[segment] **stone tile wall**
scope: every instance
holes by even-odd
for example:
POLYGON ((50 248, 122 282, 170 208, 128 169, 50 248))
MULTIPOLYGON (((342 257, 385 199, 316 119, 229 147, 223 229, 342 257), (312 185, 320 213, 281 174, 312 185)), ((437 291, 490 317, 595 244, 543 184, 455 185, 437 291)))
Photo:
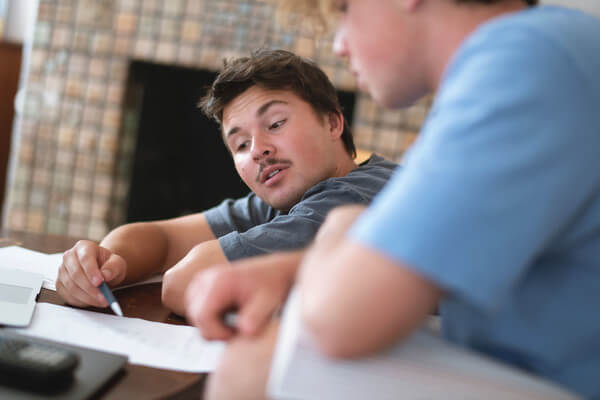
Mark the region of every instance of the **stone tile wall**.
MULTIPOLYGON (((135 143, 135 116, 123 111, 123 97, 129 62, 133 59, 218 70, 224 58, 246 55, 257 46, 288 49, 316 60, 339 88, 355 91, 355 83, 344 62, 331 54, 331 38, 325 37, 316 43, 307 32, 280 27, 271 4, 258 1, 222 0, 40 0, 31 65, 24 105, 17 131, 13 132, 15 167, 5 203, 5 226, 11 229, 61 234, 99 239, 115 226, 123 222, 131 170, 130 163, 135 143)), ((413 140, 424 119, 429 105, 426 100, 409 109, 400 111, 384 111, 365 95, 359 94, 353 124, 357 147, 397 159, 413 140)))

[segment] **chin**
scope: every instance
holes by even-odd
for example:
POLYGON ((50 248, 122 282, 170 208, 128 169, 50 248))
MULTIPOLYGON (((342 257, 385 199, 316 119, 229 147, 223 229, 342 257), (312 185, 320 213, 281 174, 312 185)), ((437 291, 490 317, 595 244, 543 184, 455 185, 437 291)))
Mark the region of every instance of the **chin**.
POLYGON ((280 198, 270 199, 266 202, 274 208, 281 211, 288 211, 295 205, 299 202, 302 197, 302 195, 298 196, 289 196, 285 198, 280 198))
POLYGON ((382 90, 377 96, 373 95, 374 98, 383 106, 390 109, 406 108, 412 106, 428 93, 416 87, 402 87, 395 90, 382 90))

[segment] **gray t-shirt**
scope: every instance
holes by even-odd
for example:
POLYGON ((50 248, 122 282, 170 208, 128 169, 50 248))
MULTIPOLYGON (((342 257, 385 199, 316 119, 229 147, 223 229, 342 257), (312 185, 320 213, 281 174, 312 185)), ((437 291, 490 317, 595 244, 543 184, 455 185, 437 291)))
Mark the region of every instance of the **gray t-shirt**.
POLYGON ((329 178, 319 183, 308 190, 297 204, 286 213, 274 209, 252 192, 245 197, 236 200, 228 199, 203 213, 214 235, 218 238, 221 247, 229 261, 279 251, 300 249, 310 243, 330 210, 345 204, 368 204, 390 178, 397 164, 373 154, 369 159, 343 177, 329 178))

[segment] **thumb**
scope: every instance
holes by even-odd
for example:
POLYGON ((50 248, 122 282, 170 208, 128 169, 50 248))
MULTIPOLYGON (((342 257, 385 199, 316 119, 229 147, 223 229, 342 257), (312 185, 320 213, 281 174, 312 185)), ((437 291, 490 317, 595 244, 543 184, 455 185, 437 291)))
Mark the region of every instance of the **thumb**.
POLYGON ((104 280, 112 286, 114 286, 120 283, 124 280, 126 271, 125 260, 121 257, 115 254, 111 254, 109 258, 102 265, 100 270, 103 276, 104 280))
POLYGON ((238 330, 245 335, 255 335, 261 332, 270 320, 277 306, 268 296, 262 295, 258 295, 249 302, 242 309, 239 316, 239 321, 238 330))
POLYGON ((101 266, 105 264, 111 256, 113 254, 112 251, 104 247, 100 246, 98 246, 97 257, 97 261, 99 266, 101 266))

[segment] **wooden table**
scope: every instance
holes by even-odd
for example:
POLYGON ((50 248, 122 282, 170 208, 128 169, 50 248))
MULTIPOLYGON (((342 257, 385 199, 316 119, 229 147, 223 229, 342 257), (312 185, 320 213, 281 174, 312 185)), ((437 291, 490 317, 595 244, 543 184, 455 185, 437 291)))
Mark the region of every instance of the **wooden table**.
MULTIPOLYGON (((186 373, 127 364, 124 374, 113 382, 109 383, 95 398, 102 399, 170 399, 174 400, 197 399, 202 399, 202 395, 206 374, 186 373)), ((172 313, 162 305, 160 298, 161 283, 155 283, 122 289, 114 292, 121 306, 125 316, 130 317, 142 318, 147 320, 175 324, 186 324, 185 320, 172 313)), ((63 251, 73 246, 77 240, 70 237, 0 230, 0 246, 17 245, 34 250, 47 253, 55 253, 63 251)), ((39 301, 63 305, 64 301, 54 291, 43 289, 40 294, 39 301)), ((109 312, 106 310, 92 309, 101 312, 109 312)))

